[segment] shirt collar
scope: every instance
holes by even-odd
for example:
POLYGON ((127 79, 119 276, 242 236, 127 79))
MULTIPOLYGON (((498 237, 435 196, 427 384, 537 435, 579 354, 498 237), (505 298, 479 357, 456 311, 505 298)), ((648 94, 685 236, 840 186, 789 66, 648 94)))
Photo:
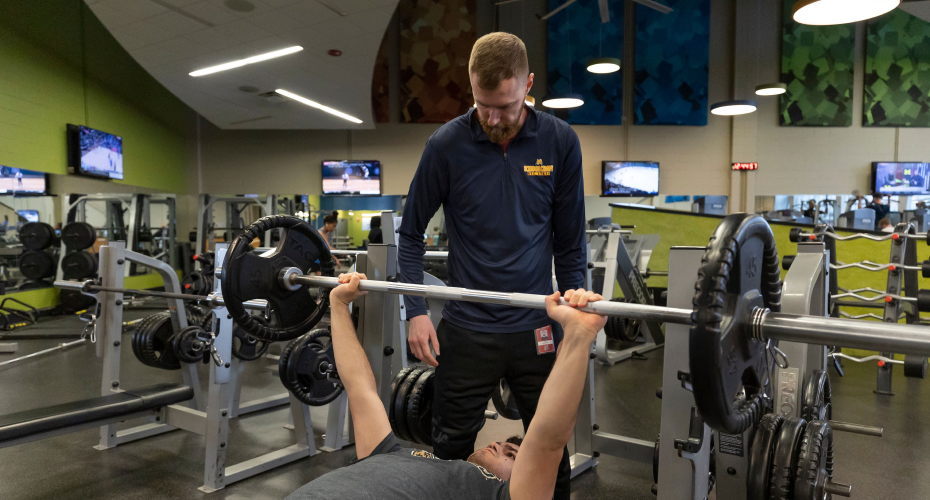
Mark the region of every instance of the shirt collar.
MULTIPOLYGON (((527 116, 523 126, 511 141, 525 137, 535 137, 537 132, 538 122, 537 114, 540 113, 534 107, 524 104, 527 110, 527 116)), ((475 142, 490 141, 480 124, 476 112, 476 107, 471 107, 467 114, 473 139, 475 142)))

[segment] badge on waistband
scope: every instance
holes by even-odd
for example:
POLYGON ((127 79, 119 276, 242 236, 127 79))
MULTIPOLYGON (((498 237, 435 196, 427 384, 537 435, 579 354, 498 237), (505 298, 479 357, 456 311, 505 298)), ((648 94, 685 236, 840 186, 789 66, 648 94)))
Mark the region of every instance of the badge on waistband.
POLYGON ((540 355, 555 352, 554 338, 551 325, 546 326, 535 330, 535 334, 537 346, 537 354, 540 355))

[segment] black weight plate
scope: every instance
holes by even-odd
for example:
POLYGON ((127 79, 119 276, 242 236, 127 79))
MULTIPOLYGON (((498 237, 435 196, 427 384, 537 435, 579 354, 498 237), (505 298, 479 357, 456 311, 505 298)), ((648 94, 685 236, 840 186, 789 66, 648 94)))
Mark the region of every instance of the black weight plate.
POLYGON ((95 255, 82 250, 80 251, 73 251, 66 254, 61 261, 61 266, 64 279, 69 280, 78 280, 95 276, 98 268, 98 261, 95 255))
POLYGON ((31 250, 22 253, 18 260, 18 264, 21 274, 26 278, 32 280, 38 280, 54 276, 56 267, 55 263, 50 255, 44 250, 31 250))
POLYGON ((391 426, 396 436, 398 432, 395 420, 395 416, 396 406, 395 402, 400 388, 407 377, 416 367, 412 365, 401 369, 392 381, 391 388, 391 397, 390 402, 388 405, 388 415, 391 426))
POLYGON ((273 342, 292 339, 310 330, 322 319, 329 306, 329 289, 321 289, 318 301, 309 294, 305 286, 291 291, 279 282, 279 274, 287 268, 297 268, 304 274, 319 261, 323 275, 333 276, 335 269, 328 246, 318 231, 303 220, 290 216, 277 215, 264 217, 243 230, 229 248, 222 270, 222 290, 227 309, 234 319, 249 333, 261 339, 273 342), (254 320, 242 304, 250 299, 265 299, 277 312, 281 324, 277 327, 264 326, 254 320), (275 250, 266 255, 256 255, 250 245, 252 240, 275 228, 284 228, 284 233, 275 250))
POLYGON ((208 295, 212 290, 212 280, 210 280, 199 271, 194 271, 182 277, 180 285, 182 293, 196 295, 208 295))
POLYGON ((78 291, 61 289, 59 295, 59 300, 60 306, 63 312, 73 314, 94 307, 96 300, 94 297, 86 295, 78 291))
POLYGON ((186 328, 171 337, 170 341, 175 356, 180 362, 187 363, 198 363, 202 361, 205 342, 209 337, 206 333, 200 326, 194 325, 186 328))
POLYGON ((510 420, 521 420, 519 411, 517 407, 516 400, 513 396, 508 384, 505 379, 501 379, 496 390, 492 394, 491 398, 493 405, 500 416, 510 420))
POLYGON ((794 500, 821 500, 828 499, 832 496, 824 492, 824 486, 833 479, 833 432, 828 423, 824 421, 817 420, 808 423, 799 447, 796 471, 794 481, 794 500))
POLYGON ((926 378, 928 363, 928 358, 912 355, 905 355, 904 362, 904 373, 906 377, 923 379, 926 378))
POLYGON ((150 366, 157 367, 153 362, 150 356, 147 355, 145 346, 149 335, 152 328, 163 321, 165 317, 169 313, 164 312, 151 315, 145 318, 137 325, 132 337, 132 346, 135 356, 144 364, 150 366))
POLYGON ((791 500, 793 493, 794 479, 797 463, 799 448, 807 423, 804 419, 797 417, 789 417, 782 424, 776 440, 769 480, 768 500, 791 500))
POLYGON ((56 238, 54 229, 48 224, 40 222, 31 222, 23 225, 19 230, 19 237, 24 249, 31 250, 43 250, 52 246, 55 242, 56 238))
POLYGON ((414 441, 408 428, 406 413, 407 407, 407 400, 417 379, 429 368, 421 365, 412 370, 401 384, 394 401, 394 414, 396 427, 395 432, 396 436, 400 439, 408 441, 414 441))
POLYGON ((747 477, 747 500, 767 500, 769 481, 771 470, 771 465, 775 449, 775 444, 779 429, 784 419, 779 414, 769 413, 762 417, 753 439, 749 460, 749 467, 747 477))
POLYGON ((138 323, 135 326, 131 335, 131 347, 133 353, 138 360, 144 364, 148 364, 142 353, 141 347, 142 337, 144 333, 143 330, 152 316, 147 316, 138 323))
POLYGON ((725 218, 715 230, 704 254, 695 289, 689 344, 689 362, 696 406, 707 424, 715 430, 730 434, 740 434, 751 426, 758 418, 768 373, 765 343, 753 338, 748 327, 753 310, 759 306, 780 311, 781 282, 778 257, 773 234, 765 220, 755 214, 733 214, 725 218), (748 404, 734 405, 734 397, 744 389, 748 404))
MULTIPOLYGON (((260 340, 245 332, 238 324, 233 323, 233 332, 232 355, 243 361, 249 361, 261 358, 269 349, 271 343, 260 340)), ((267 320, 260 316, 255 318, 258 321, 267 324, 267 320)))
POLYGON ((143 346, 143 352, 146 358, 150 361, 152 366, 168 370, 177 370, 181 368, 180 363, 175 355, 170 341, 174 333, 173 327, 169 313, 162 313, 161 318, 152 324, 148 329, 143 346))
POLYGON ((414 383, 407 401, 406 415, 407 429, 414 442, 428 446, 432 446, 432 408, 434 393, 434 369, 428 369, 421 374, 414 383))
POLYGON ((323 406, 335 400, 343 391, 343 386, 334 382, 328 376, 326 368, 335 366, 335 358, 329 330, 325 329, 317 329, 304 336, 304 341, 297 344, 291 353, 287 364, 286 379, 288 383, 287 387, 297 399, 311 406, 323 406))
POLYGON ((287 366, 295 348, 300 344, 304 342, 304 336, 302 336, 292 340, 286 344, 279 357, 278 370, 279 378, 285 388, 290 387, 287 379, 287 366))
POLYGON ((72 222, 63 227, 61 234, 61 239, 65 244, 69 251, 83 250, 94 245, 96 238, 96 232, 93 226, 85 222, 72 222))
POLYGON ((832 392, 829 375, 825 370, 813 370, 811 374, 805 382, 802 395, 801 417, 808 421, 817 420, 830 420, 832 417, 832 408, 831 404, 832 392))

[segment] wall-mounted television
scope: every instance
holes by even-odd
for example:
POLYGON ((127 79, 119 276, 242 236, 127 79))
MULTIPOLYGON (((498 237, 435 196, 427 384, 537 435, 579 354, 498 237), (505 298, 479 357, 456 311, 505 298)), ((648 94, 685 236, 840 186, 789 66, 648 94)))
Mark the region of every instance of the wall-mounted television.
POLYGON ((322 189, 324 195, 381 195, 381 166, 379 161, 369 160, 329 160, 322 162, 322 189))
POLYGON ((0 166, 0 194, 9 195, 43 195, 47 194, 48 184, 48 173, 33 171, 5 166, 0 166))
POLYGON ((658 162, 636 161, 602 161, 602 196, 627 197, 645 197, 658 195, 659 189, 659 166, 658 162))
POLYGON ((877 192, 888 195, 923 195, 930 194, 930 163, 914 162, 872 162, 872 192, 877 192))
POLYGON ((123 146, 121 137, 84 126, 68 124, 67 128, 68 132, 68 155, 69 159, 68 172, 74 174, 78 174, 110 179, 123 179, 123 146))
POLYGON ((39 214, 38 210, 17 210, 17 213, 22 217, 28 222, 36 223, 40 222, 39 214))

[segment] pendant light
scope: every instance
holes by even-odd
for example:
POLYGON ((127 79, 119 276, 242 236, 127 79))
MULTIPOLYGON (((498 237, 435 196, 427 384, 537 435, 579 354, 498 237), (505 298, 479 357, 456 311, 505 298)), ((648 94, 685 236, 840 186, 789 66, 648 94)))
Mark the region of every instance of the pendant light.
POLYGON ((757 102, 750 100, 732 100, 715 103, 710 108, 710 112, 715 115, 722 116, 737 116, 751 113, 756 111, 757 107, 757 102))
POLYGON ((599 26, 599 57, 588 60, 587 67, 587 71, 597 74, 607 74, 619 71, 621 67, 621 60, 614 57, 602 57, 602 23, 599 26))
MULTIPOLYGON (((571 47, 570 31, 571 27, 570 21, 570 17, 567 17, 569 45, 569 75, 570 89, 569 93, 548 95, 543 98, 542 103, 544 107, 555 109, 567 109, 581 107, 584 103, 582 96, 571 92, 573 88, 571 63, 573 59, 571 47)), ((567 11, 565 16, 569 16, 567 11)))
POLYGON ((901 0, 797 0, 792 9, 793 19, 799 23, 809 25, 832 25, 852 23, 865 20, 882 15, 894 9, 899 5, 901 0))
POLYGON ((787 85, 784 83, 772 83, 759 85, 755 88, 756 95, 763 96, 773 96, 783 94, 787 92, 787 85))

